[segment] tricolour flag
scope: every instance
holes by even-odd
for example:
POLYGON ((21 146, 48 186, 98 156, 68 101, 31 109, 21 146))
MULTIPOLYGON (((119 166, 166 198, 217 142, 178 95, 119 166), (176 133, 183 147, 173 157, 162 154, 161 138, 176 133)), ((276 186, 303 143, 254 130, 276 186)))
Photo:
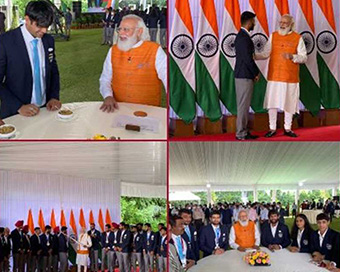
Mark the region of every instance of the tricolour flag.
POLYGON ((95 223, 94 216, 92 210, 90 210, 89 217, 89 224, 94 224, 95 223))
POLYGON ((107 209, 106 209, 105 224, 110 224, 111 226, 112 222, 109 210, 107 209))
MULTIPOLYGON (((252 33, 252 39, 254 43, 255 47, 255 51, 259 53, 263 51, 264 47, 268 40, 269 35, 268 20, 267 21, 266 6, 264 0, 249 0, 249 10, 256 14, 256 25, 252 33)), ((258 61, 255 61, 260 70, 260 79, 254 86, 254 91, 251 104, 253 110, 258 113, 265 112, 263 108, 263 104, 267 85, 267 79, 266 81, 268 66, 268 60, 262 60, 258 61)))
POLYGON ((38 220, 38 224, 40 228, 42 231, 43 233, 45 230, 45 224, 42 210, 40 208, 39 213, 38 220))
POLYGON ((338 109, 340 106, 340 92, 338 74, 339 67, 338 66, 338 60, 339 48, 337 45, 336 27, 332 2, 332 0, 317 0, 315 16, 318 20, 316 26, 316 42, 318 50, 317 58, 319 71, 321 96, 321 102, 325 109, 338 109))
POLYGON ((298 33, 302 36, 305 42, 306 47, 308 56, 307 62, 300 65, 300 99, 306 109, 310 111, 313 115, 317 115, 320 109, 321 103, 321 95, 319 85, 319 73, 317 63, 317 50, 315 44, 315 28, 313 15, 313 11, 312 0, 298 0, 297 11, 296 29, 298 33))
POLYGON ((104 229, 104 224, 102 211, 103 210, 99 209, 98 218, 98 223, 103 233, 104 229))
POLYGON ((66 222, 65 213, 64 215, 64 211, 62 208, 61 212, 60 221, 60 225, 61 227, 66 226, 67 226, 66 222))
POLYGON ((86 225, 84 213, 82 208, 80 209, 79 220, 79 225, 84 228, 86 228, 86 225))
POLYGON ((74 214, 72 209, 71 208, 70 219, 70 226, 74 234, 77 235, 77 228, 75 219, 74 214))
POLYGON ((56 223, 54 210, 53 208, 51 212, 50 225, 52 228, 53 229, 58 225, 56 223))
POLYGON ((175 113, 186 123, 192 122, 196 115, 195 88, 195 72, 194 74, 195 64, 194 46, 193 37, 193 27, 189 1, 187 0, 176 0, 175 8, 172 26, 170 34, 170 55, 169 59, 170 73, 169 75, 170 79, 169 88, 170 86, 170 104, 175 113))
POLYGON ((199 17, 196 41, 195 63, 196 79, 196 90, 197 102, 203 111, 206 117, 207 117, 213 122, 219 120, 222 116, 219 98, 219 53, 218 28, 214 0, 201 0, 199 7, 199 17))
POLYGON ((225 0, 225 3, 223 13, 223 24, 220 37, 220 47, 221 51, 220 56, 220 98, 222 102, 229 112, 235 115, 237 114, 237 107, 235 87, 235 80, 234 76, 235 60, 236 55, 234 42, 237 34, 241 27, 240 8, 238 0, 225 0))
POLYGON ((31 209, 29 209, 27 221, 27 223, 29 230, 31 233, 32 235, 34 232, 34 224, 33 217, 31 209))
POLYGON ((273 14, 273 19, 272 23, 273 28, 273 32, 278 30, 279 28, 279 22, 282 15, 289 14, 289 5, 288 0, 275 0, 273 14))

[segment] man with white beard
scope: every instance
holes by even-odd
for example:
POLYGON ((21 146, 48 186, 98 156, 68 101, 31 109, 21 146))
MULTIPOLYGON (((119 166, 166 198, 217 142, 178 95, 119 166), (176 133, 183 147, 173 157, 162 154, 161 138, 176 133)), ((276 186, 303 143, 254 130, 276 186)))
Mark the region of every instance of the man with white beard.
POLYGON ((285 115, 284 122, 284 135, 291 137, 298 137, 291 129, 293 117, 294 113, 299 113, 299 96, 300 92, 299 83, 299 64, 304 64, 307 60, 307 51, 302 37, 294 31, 294 20, 291 15, 287 14, 281 17, 279 30, 273 33, 270 37, 263 51, 255 55, 255 59, 265 59, 270 57, 267 79, 267 87, 264 104, 264 108, 268 109, 269 119, 269 125, 270 129, 264 137, 272 137, 276 135, 277 119, 277 115, 278 109, 283 110, 285 115))
POLYGON ((100 79, 100 92, 104 99, 104 101, 100 109, 105 112, 112 112, 118 109, 118 102, 123 102, 159 106, 161 105, 162 82, 166 89, 167 83, 167 64, 166 55, 159 44, 149 41, 150 37, 144 22, 142 18, 132 14, 124 16, 118 29, 118 40, 117 44, 112 46, 108 53, 105 61, 100 79))
POLYGON ((229 242, 231 248, 236 249, 243 252, 250 248, 255 249, 259 249, 260 241, 260 234, 256 225, 254 222, 249 220, 247 210, 241 210, 238 215, 238 220, 232 227, 230 231, 229 242))

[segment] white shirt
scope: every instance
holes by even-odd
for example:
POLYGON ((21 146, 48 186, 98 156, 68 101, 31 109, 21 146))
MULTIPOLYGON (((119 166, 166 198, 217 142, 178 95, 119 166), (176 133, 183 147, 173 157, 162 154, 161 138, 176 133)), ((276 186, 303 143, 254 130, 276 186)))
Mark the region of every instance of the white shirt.
MULTIPOLYGON (((45 53, 43 45, 41 38, 36 38, 38 41, 37 45, 38 49, 39 58, 40 64, 40 76, 41 80, 42 98, 42 105, 37 105, 37 99, 34 92, 35 84, 34 80, 33 80, 32 93, 31 104, 36 104, 34 105, 40 106, 44 105, 46 102, 46 89, 45 78, 46 74, 45 65, 45 53)), ((34 78, 34 74, 33 53, 33 46, 32 42, 35 38, 30 34, 26 27, 26 23, 21 26, 21 30, 26 46, 31 65, 32 73, 32 79, 35 79, 34 78)))
POLYGON ((219 226, 214 226, 212 223, 211 225, 214 231, 215 237, 215 248, 219 248, 219 239, 222 235, 220 226, 218 225, 219 226), (220 233, 220 237, 216 237, 216 229, 219 229, 220 233))
POLYGON ((272 236, 275 238, 276 233, 277 229, 278 223, 274 226, 271 224, 270 225, 272 236))
MULTIPOLYGON (((178 237, 180 237, 182 243, 184 259, 181 260, 182 266, 185 267, 186 265, 186 260, 187 246, 185 240, 180 236, 178 236, 174 234, 172 234, 172 239, 174 242, 175 248, 176 246, 176 251, 179 252, 177 242, 178 237)), ((180 254, 177 255, 180 257, 180 254)))
POLYGON ((327 232, 328 232, 328 228, 324 233, 324 234, 321 235, 320 231, 318 231, 319 238, 319 242, 321 248, 322 247, 323 241, 327 232))
MULTIPOLYGON (((234 249, 236 249, 240 246, 235 242, 236 238, 235 232, 234 225, 231 229, 229 236, 229 242, 230 246, 234 249)), ((255 245, 258 246, 260 245, 260 234, 256 225, 257 224, 254 224, 255 228, 255 245)))
POLYGON ((301 240, 304 230, 304 228, 301 232, 300 228, 298 231, 297 238, 298 247, 301 248, 301 240))
MULTIPOLYGON (((112 68, 111 55, 112 49, 111 47, 108 53, 103 66, 103 70, 99 80, 100 84, 100 92, 103 98, 105 99, 106 97, 113 96, 113 92, 111 87, 112 77, 112 68)), ((161 47, 159 47, 157 52, 156 55, 155 66, 157 73, 158 77, 162 82, 165 88, 166 91, 167 89, 167 57, 166 55, 161 47)), ((132 48, 136 48, 142 45, 143 41, 139 41, 139 42, 132 47, 132 48)))

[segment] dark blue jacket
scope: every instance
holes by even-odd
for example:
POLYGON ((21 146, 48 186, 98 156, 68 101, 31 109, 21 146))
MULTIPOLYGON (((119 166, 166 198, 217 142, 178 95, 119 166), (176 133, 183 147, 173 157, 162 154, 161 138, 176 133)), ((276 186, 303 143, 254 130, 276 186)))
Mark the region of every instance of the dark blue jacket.
POLYGON ((325 255, 325 259, 327 260, 336 262, 338 268, 340 268, 340 249, 339 251, 340 243, 340 237, 339 233, 329 228, 324 238, 322 245, 322 247, 320 247, 318 231, 314 231, 312 234, 311 241, 312 239, 311 248, 311 252, 319 252, 323 255, 325 255))
MULTIPOLYGON (((23 105, 29 104, 31 103, 33 83, 32 70, 31 65, 23 36, 20 27, 0 35, 0 82, 3 82, 0 85, 1 112, 1 118, 5 118, 17 114, 18 109, 23 105)), ((46 33, 42 39, 45 53, 46 101, 47 102, 53 98, 59 100, 59 93, 60 89, 59 74, 58 68, 55 56, 54 38, 46 33)))
POLYGON ((144 240, 143 233, 137 233, 137 235, 134 239, 134 235, 132 233, 132 248, 133 252, 142 253, 143 249, 144 240))
POLYGON ((104 25, 105 27, 109 27, 111 22, 112 22, 112 15, 113 14, 109 13, 107 18, 106 19, 107 13, 104 13, 103 16, 102 20, 105 22, 104 25))
POLYGON ((107 232, 103 232, 101 236, 101 243, 103 248, 109 248, 111 250, 115 250, 113 249, 114 245, 115 237, 114 233, 110 231, 108 235, 109 235, 108 238, 108 242, 106 242, 107 232))
POLYGON ((153 16, 149 16, 147 20, 147 27, 150 28, 158 28, 158 23, 159 19, 158 15, 157 17, 153 16))
POLYGON ((231 225, 232 223, 233 212, 232 211, 229 207, 228 209, 222 209, 221 213, 222 215, 222 224, 225 225, 231 225))
MULTIPOLYGON (((212 253, 215 249, 216 244, 215 243, 215 233, 213 228, 211 224, 209 224, 201 229, 199 236, 199 242, 200 248, 203 252, 204 253, 204 257, 211 255, 212 253)), ((229 246, 228 242, 229 238, 229 232, 226 226, 224 225, 220 225, 220 230, 221 232, 219 240, 219 248, 226 250, 227 250, 229 246)))
POLYGON ((154 232, 151 232, 149 239, 147 237, 147 232, 144 232, 143 235, 143 239, 144 243, 143 248, 146 252, 147 253, 151 252, 156 250, 156 236, 154 232))
POLYGON ((125 230, 123 234, 123 230, 119 230, 118 233, 117 238, 119 245, 120 248, 122 249, 121 252, 126 253, 132 252, 131 251, 131 247, 130 247, 132 239, 131 232, 129 230, 125 230))
POLYGON ((156 254, 165 258, 167 257, 167 238, 166 236, 164 240, 162 244, 162 238, 164 237, 160 237, 160 239, 158 241, 156 249, 156 254))
POLYGON ((265 247, 267 247, 270 245, 275 245, 273 244, 281 245, 282 249, 287 247, 291 244, 288 227, 285 225, 279 222, 276 230, 275 237, 273 237, 270 226, 270 222, 265 222, 263 226, 262 225, 261 236, 261 245, 265 247))
POLYGON ((41 239, 39 240, 37 235, 33 234, 35 235, 32 235, 30 239, 31 247, 31 252, 32 256, 39 256, 37 255, 41 256, 42 254, 42 250, 41 239))
POLYGON ((198 261, 199 259, 199 247, 198 234, 194 226, 190 225, 189 224, 189 228, 191 236, 191 241, 185 230, 181 237, 186 241, 187 247, 187 253, 186 258, 192 260, 198 261))
POLYGON ((237 35, 235 41, 236 58, 235 71, 234 69, 235 78, 240 78, 253 79, 259 74, 259 70, 254 60, 253 55, 255 51, 253 42, 251 38, 245 30, 241 29, 237 35))
POLYGON ((53 242, 52 253, 54 255, 58 255, 59 253, 59 239, 58 234, 54 234, 52 238, 53 242))
MULTIPOLYGON (((310 233, 306 233, 306 231, 304 231, 301 238, 300 245, 300 251, 298 252, 305 253, 311 253, 311 240, 312 232, 310 233)), ((291 246, 296 247, 298 247, 297 237, 292 238, 292 242, 291 246)))
POLYGON ((94 237, 91 236, 91 230, 88 231, 88 235, 92 238, 91 239, 92 244, 91 249, 95 250, 99 250, 100 248, 101 235, 99 231, 95 229, 94 233, 94 237))
POLYGON ((167 26, 167 17, 166 13, 163 13, 163 11, 160 15, 159 20, 160 28, 165 28, 166 30, 167 26))
MULTIPOLYGON (((16 229, 14 229, 11 233, 10 238, 11 236, 12 246, 12 251, 13 253, 17 253, 19 250, 20 248, 22 251, 23 247, 23 234, 19 234, 21 233, 16 229)), ((1 38, 0 40, 1 42, 1 38)))
POLYGON ((62 233, 60 233, 58 237, 58 244, 59 252, 67 253, 68 251, 68 246, 67 237, 62 233))
POLYGON ((53 249, 53 244, 54 240, 53 239, 53 235, 51 234, 49 234, 49 237, 47 241, 47 237, 45 233, 44 233, 40 235, 41 244, 42 252, 42 256, 49 256, 49 250, 52 249, 53 249))

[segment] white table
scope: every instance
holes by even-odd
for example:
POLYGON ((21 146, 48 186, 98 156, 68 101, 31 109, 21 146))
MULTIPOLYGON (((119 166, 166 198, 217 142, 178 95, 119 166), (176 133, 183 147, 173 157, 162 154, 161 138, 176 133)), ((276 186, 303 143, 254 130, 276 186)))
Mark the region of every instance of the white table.
POLYGON ((309 262, 311 258, 310 254, 304 253, 292 253, 285 249, 273 252, 271 252, 266 248, 261 248, 261 250, 267 252, 270 256, 271 266, 250 266, 243 261, 243 257, 246 253, 235 250, 229 250, 221 255, 212 255, 202 259, 195 266, 188 270, 190 272, 268 272, 325 272, 329 270, 319 267, 309 262))
POLYGON ((323 212, 322 210, 302 210, 302 214, 305 214, 307 218, 311 224, 317 224, 317 220, 316 219, 317 215, 323 212))
POLYGON ((122 140, 132 139, 165 140, 167 136, 167 112, 165 108, 126 103, 119 103, 119 109, 112 113, 104 113, 99 109, 103 102, 83 102, 75 103, 63 104, 63 108, 65 107, 70 109, 74 112, 74 116, 69 120, 62 120, 56 116, 58 111, 50 112, 45 108, 41 108, 39 114, 33 117, 25 117, 18 114, 3 120, 7 124, 12 124, 16 126, 17 132, 14 139, 91 139, 97 134, 101 134, 109 138, 113 136, 118 137, 122 140), (146 131, 137 132, 133 131, 128 131, 123 128, 113 128, 113 120, 119 115, 133 116, 134 111, 143 111, 147 113, 149 117, 159 120, 159 129, 158 133, 146 131))

